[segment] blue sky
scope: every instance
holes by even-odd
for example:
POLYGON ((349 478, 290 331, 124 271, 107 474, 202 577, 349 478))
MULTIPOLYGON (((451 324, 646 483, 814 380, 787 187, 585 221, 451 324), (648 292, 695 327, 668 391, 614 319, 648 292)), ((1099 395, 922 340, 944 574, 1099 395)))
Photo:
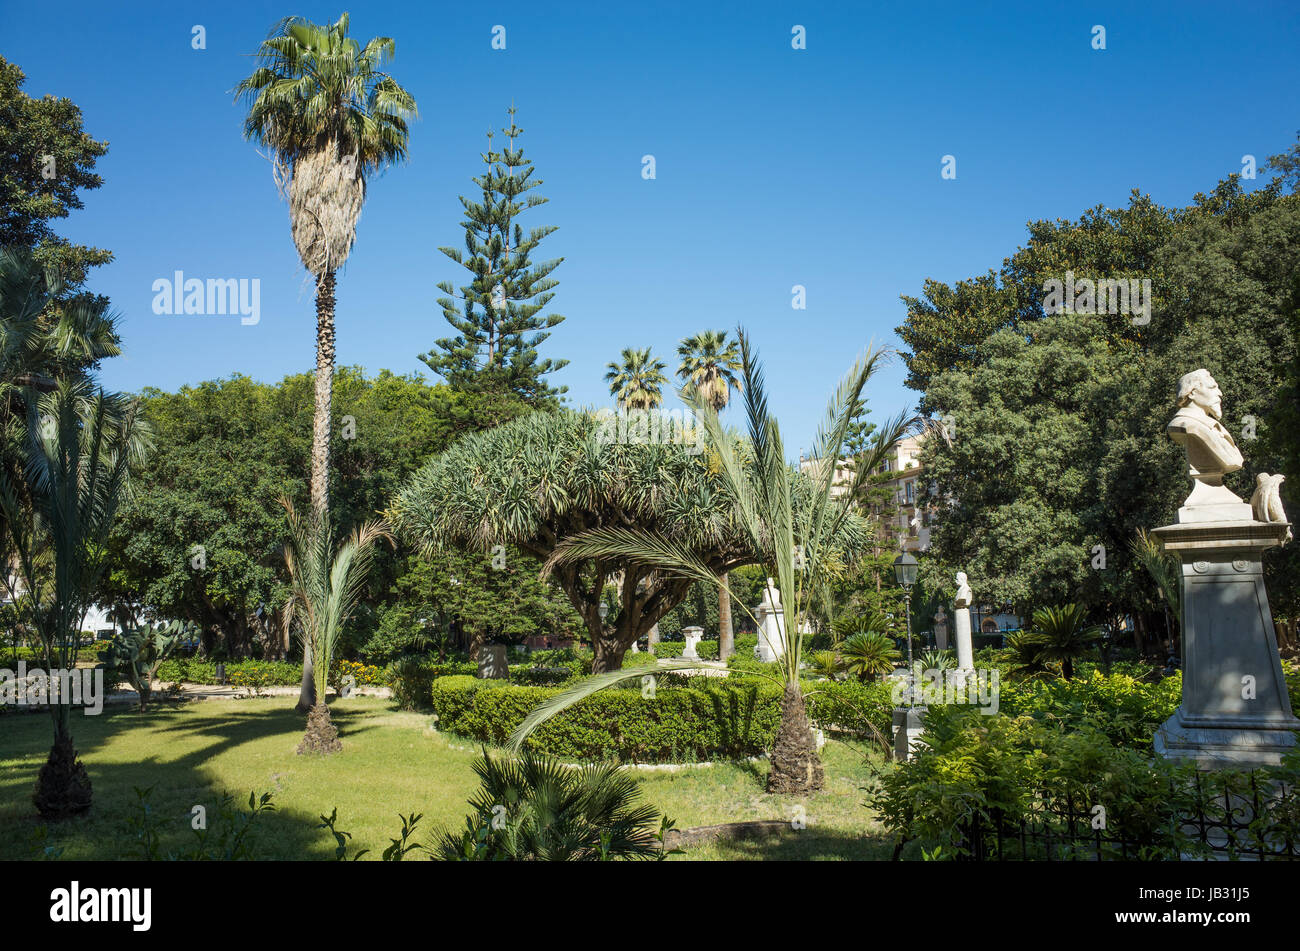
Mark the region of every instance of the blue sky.
MULTIPOLYGON (((572 362, 554 378, 577 404, 608 404, 603 368, 624 346, 649 346, 670 362, 679 338, 702 329, 746 326, 759 345, 791 455, 806 446, 835 381, 869 339, 892 344, 905 312, 899 294, 918 294, 926 277, 949 281, 984 273, 1021 245, 1030 219, 1074 217, 1097 203, 1121 206, 1134 186, 1165 204, 1184 204, 1255 155, 1261 161, 1296 141, 1300 4, 1002 4, 985 12, 970 4, 664 3, 410 3, 352 5, 353 36, 391 35, 398 45, 391 72, 419 101, 408 162, 372 181, 355 248, 339 282, 338 362, 408 372, 424 369, 417 357, 449 330, 435 304, 436 282, 463 276, 436 248, 461 243, 459 194, 471 194, 487 127, 500 127, 513 100, 549 204, 519 220, 560 227, 542 246, 543 257, 564 256, 554 310, 566 316, 544 351, 572 362), (956 180, 940 178, 942 156, 956 156, 956 180), (795 283, 807 288, 807 310, 790 307, 795 283), (806 27, 807 50, 790 48, 795 24, 806 27), (1106 27, 1106 50, 1091 49, 1093 25, 1106 27), (656 156, 656 180, 640 176, 644 154, 656 156), (496 24, 506 26, 506 50, 490 48, 496 24)), ((9 1, 0 6, 0 53, 26 70, 28 94, 68 96, 83 109, 87 132, 111 145, 98 167, 106 182, 59 230, 70 239, 112 249, 117 259, 91 278, 121 314, 126 355, 105 364, 101 380, 115 389, 168 388, 240 372, 268 381, 313 367, 314 291, 296 256, 267 162, 241 136, 241 112, 229 95, 270 26, 286 13, 333 21, 342 5, 268 3, 66 3, 55 16, 47 5, 9 1), (247 327, 236 317, 155 316, 151 283, 178 270, 188 277, 260 279, 261 321, 247 327), (190 48, 195 24, 206 29, 206 50, 190 48)), ((878 416, 914 403, 899 362, 873 381, 871 403, 878 416)))

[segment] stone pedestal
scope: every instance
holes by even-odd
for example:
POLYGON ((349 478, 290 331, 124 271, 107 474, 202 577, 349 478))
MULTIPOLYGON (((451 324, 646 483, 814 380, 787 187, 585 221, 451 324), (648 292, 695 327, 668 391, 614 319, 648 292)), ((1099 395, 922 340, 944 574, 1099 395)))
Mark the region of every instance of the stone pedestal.
POLYGON ((784 621, 784 613, 782 608, 763 604, 758 611, 758 641, 754 652, 758 659, 765 662, 773 662, 785 654, 784 621))
POLYGON ((919 743, 919 739, 924 731, 923 719, 927 708, 919 706, 910 708, 904 707, 894 709, 892 718, 894 743, 894 760, 899 761, 911 760, 912 755, 919 743))
POLYGON ((1179 510, 1179 523, 1152 531, 1164 549, 1177 555, 1182 563, 1182 640, 1183 670, 1182 702, 1177 711, 1158 730, 1153 741, 1156 751, 1169 757, 1194 759, 1207 766, 1252 766, 1278 763, 1285 752, 1295 746, 1300 723, 1293 714, 1284 680, 1261 565, 1263 551, 1283 543, 1290 523, 1253 521, 1248 504, 1217 498, 1208 500, 1213 507, 1192 506, 1179 510), (1205 515, 1237 517, 1231 520, 1207 520, 1205 515))
POLYGON ((477 677, 484 679, 509 679, 506 647, 502 645, 483 645, 480 649, 478 661, 477 677))
POLYGON ((685 641, 685 645, 681 656, 684 658, 695 659, 699 659, 698 649, 698 645, 703 635, 703 628, 696 626, 691 626, 683 628, 683 633, 685 641))
POLYGON ((955 641, 957 660, 957 669, 963 678, 973 672, 973 652, 970 615, 969 608, 962 606, 957 606, 954 612, 955 641))

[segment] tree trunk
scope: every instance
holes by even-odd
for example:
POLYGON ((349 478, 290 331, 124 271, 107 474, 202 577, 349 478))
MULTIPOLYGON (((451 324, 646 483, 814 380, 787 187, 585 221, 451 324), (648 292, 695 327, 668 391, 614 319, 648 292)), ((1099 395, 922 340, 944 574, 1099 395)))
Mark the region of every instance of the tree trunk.
MULTIPOLYGON (((335 355, 335 272, 328 270, 317 277, 317 328, 315 398, 312 451, 311 502, 313 513, 320 518, 328 512, 328 497, 332 386, 335 355)), ((313 659, 309 649, 304 649, 303 675, 297 711, 302 712, 313 711, 317 700, 312 670, 313 659)))
POLYGON ((719 599, 719 660, 725 663, 728 658, 735 653, 729 580, 729 573, 724 572, 719 575, 720 586, 719 599))
POLYGON ((327 705, 322 701, 313 706, 308 717, 306 732, 297 750, 297 754, 310 753, 330 754, 341 751, 342 747, 336 728, 333 724, 327 705))
POLYGON ((769 756, 771 764, 767 786, 771 793, 805 795, 821 789, 824 782, 823 767, 817 754, 815 741, 807 716, 805 704, 800 688, 794 684, 786 684, 781 704, 781 722, 769 756))
POLYGON ((46 820, 59 820, 72 817, 88 810, 92 802, 92 786, 83 763, 77 757, 70 730, 70 706, 62 703, 53 709, 55 739, 46 762, 40 769, 33 793, 33 802, 40 816, 46 820))

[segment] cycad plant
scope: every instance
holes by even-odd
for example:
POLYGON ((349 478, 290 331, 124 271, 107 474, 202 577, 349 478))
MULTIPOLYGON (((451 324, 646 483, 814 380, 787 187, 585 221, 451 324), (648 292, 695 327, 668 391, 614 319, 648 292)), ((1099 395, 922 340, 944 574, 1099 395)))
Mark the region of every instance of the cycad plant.
POLYGON ((318 662, 314 666, 315 703, 309 713, 306 732, 297 752, 334 753, 342 748, 325 702, 329 671, 336 646, 361 596, 377 541, 391 537, 382 521, 372 521, 355 530, 336 550, 327 514, 300 517, 288 499, 284 499, 290 533, 285 548, 285 557, 290 581, 289 620, 304 646, 318 662))
MULTIPOLYGON (((778 423, 769 409, 762 369, 743 330, 738 333, 741 353, 744 406, 748 424, 748 439, 738 441, 722 429, 716 409, 690 384, 680 393, 705 430, 712 459, 734 501, 735 518, 761 563, 778 583, 784 602, 783 628, 777 633, 785 648, 777 666, 783 691, 780 726, 770 752, 769 791, 806 794, 822 787, 823 776, 805 706, 800 680, 804 636, 814 597, 868 541, 864 524, 851 510, 852 493, 831 493, 845 436, 866 385, 881 363, 885 351, 871 348, 855 363, 834 394, 815 442, 814 457, 823 461, 812 477, 802 476, 788 463, 778 423)), ((718 577, 692 551, 672 538, 634 525, 597 528, 568 539, 553 552, 547 564, 552 567, 587 558, 632 559, 655 570, 718 587, 718 577)), ((527 717, 512 737, 516 748, 533 728, 581 698, 626 678, 646 674, 646 667, 631 673, 622 671, 596 676, 547 702, 527 717)), ((876 433, 868 462, 854 474, 859 481, 883 461, 889 449, 913 424, 901 414, 876 433)), ((675 669, 682 665, 660 662, 660 669, 675 669)))
POLYGON ((841 653, 844 659, 845 669, 862 681, 879 679, 892 672, 896 664, 902 657, 891 637, 879 631, 867 631, 853 634, 846 639, 841 646, 841 653))
POLYGON ((1029 643, 1036 648, 1039 661, 1043 663, 1060 662, 1063 677, 1068 680, 1073 678, 1075 660, 1085 655, 1102 636, 1100 626, 1087 624, 1086 611, 1082 605, 1072 603, 1067 605, 1042 608, 1035 611, 1032 618, 1032 628, 1028 633, 1029 643))
MULTIPOLYGON (((292 236, 305 269, 315 278, 317 333, 311 483, 312 509, 320 516, 328 509, 332 384, 335 360, 335 275, 351 253, 369 176, 408 156, 408 120, 417 114, 414 98, 381 68, 395 53, 395 42, 389 37, 374 37, 363 46, 348 35, 349 17, 345 12, 336 23, 321 26, 297 16, 281 20, 257 51, 258 68, 235 88, 236 97, 248 101, 245 137, 270 149, 278 182, 287 188, 292 236)), ((305 657, 300 711, 312 707, 312 656, 305 657)))
POLYGON ((636 780, 617 764, 603 763, 575 769, 528 750, 518 760, 506 757, 490 758, 486 751, 473 767, 482 784, 469 803, 475 812, 466 818, 463 832, 444 831, 430 851, 444 860, 577 861, 624 859, 656 859, 664 857, 662 834, 670 825, 652 805, 639 802, 640 790, 636 780))
POLYGON ((844 670, 844 662, 840 655, 834 650, 823 650, 813 652, 809 655, 808 668, 816 676, 831 680, 837 679, 844 670))
POLYGON ((1027 630, 1006 635, 1006 645, 1010 653, 1012 664, 1009 672, 1012 676, 1027 679, 1041 678, 1051 673, 1042 654, 1040 643, 1034 634, 1027 630))

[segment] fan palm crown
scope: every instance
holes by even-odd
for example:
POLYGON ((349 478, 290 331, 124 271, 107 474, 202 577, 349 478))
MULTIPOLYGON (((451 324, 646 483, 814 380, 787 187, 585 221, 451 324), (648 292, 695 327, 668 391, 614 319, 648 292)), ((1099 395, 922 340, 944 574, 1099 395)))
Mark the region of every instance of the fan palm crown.
POLYGON ((655 408, 663 403, 662 388, 668 381, 664 372, 666 364, 652 356, 651 349, 624 348, 621 355, 621 363, 608 362, 605 377, 611 393, 623 410, 643 410, 655 408))

